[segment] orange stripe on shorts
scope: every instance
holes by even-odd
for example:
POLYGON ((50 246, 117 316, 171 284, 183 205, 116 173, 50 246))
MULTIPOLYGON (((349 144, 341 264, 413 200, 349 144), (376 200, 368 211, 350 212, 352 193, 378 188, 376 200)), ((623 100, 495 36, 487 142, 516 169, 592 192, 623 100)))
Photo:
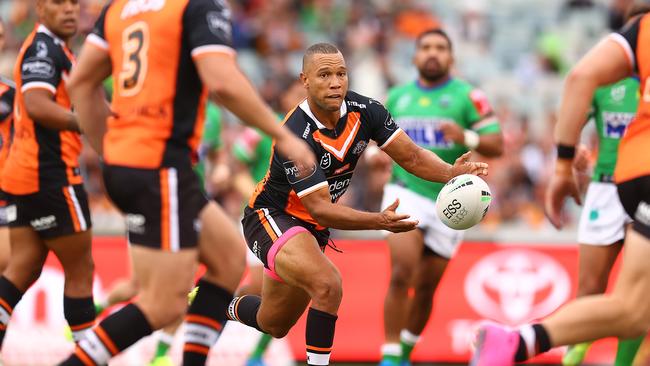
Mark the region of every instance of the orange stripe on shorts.
POLYGON ((271 237, 272 241, 274 241, 278 239, 278 237, 275 233, 273 229, 270 225, 262 209, 257 210, 257 211, 260 221, 270 237, 271 237))
POLYGON ((110 338, 106 333, 101 327, 102 326, 97 326, 94 330, 95 334, 99 337, 102 342, 106 347, 111 354, 112 355, 116 355, 119 351, 119 350, 110 338))
POLYGON ((159 174, 160 174, 161 202, 161 247, 163 250, 170 251, 170 227, 169 216, 170 212, 169 201, 169 191, 168 178, 169 174, 168 169, 161 169, 159 174))
POLYGON ((73 201, 68 190, 68 186, 62 188, 62 191, 67 203, 74 228, 75 232, 77 232, 81 231, 81 227, 79 218, 77 215, 76 209, 74 205, 73 201))
POLYGON ((184 348, 183 349, 184 352, 191 352, 200 353, 206 355, 208 355, 210 349, 207 347, 194 344, 185 344, 184 348))
POLYGON ((193 314, 188 314, 185 319, 187 323, 188 322, 191 323, 195 323, 207 326, 214 329, 218 331, 222 331, 223 325, 214 320, 207 317, 202 316, 193 314))

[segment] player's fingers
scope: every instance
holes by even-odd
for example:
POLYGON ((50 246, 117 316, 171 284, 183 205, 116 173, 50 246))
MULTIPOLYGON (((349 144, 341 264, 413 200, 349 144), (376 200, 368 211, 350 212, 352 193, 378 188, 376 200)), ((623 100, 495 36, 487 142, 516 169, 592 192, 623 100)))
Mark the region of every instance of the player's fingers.
POLYGON ((456 163, 462 163, 460 164, 467 162, 471 156, 471 151, 468 151, 459 157, 456 161, 456 163))
POLYGON ((545 214, 551 224, 558 230, 562 227, 560 207, 561 207, 561 201, 559 204, 557 201, 557 197, 553 197, 553 192, 547 192, 545 207, 545 214))
POLYGON ((406 214, 397 214, 393 213, 388 216, 389 220, 396 222, 410 218, 410 215, 406 214))
POLYGON ((578 190, 575 186, 572 192, 572 196, 576 204, 580 205, 581 207, 582 203, 582 199, 578 190))
POLYGON ((385 209, 388 211, 394 211, 398 208, 399 204, 399 198, 398 198, 390 205, 385 209))

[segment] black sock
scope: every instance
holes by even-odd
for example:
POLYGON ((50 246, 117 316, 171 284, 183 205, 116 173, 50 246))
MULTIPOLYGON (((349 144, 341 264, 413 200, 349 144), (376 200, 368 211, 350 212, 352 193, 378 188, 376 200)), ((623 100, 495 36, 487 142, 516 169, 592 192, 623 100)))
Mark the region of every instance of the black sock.
POLYGON ((227 308, 233 297, 233 294, 223 288, 202 279, 197 282, 198 292, 191 305, 185 318, 185 341, 183 357, 183 365, 188 366, 205 365, 211 346, 215 344, 227 319, 227 308))
POLYGON ((228 317, 230 320, 237 321, 254 328, 264 333, 257 322, 257 315, 261 302, 261 297, 253 295, 244 295, 233 299, 228 307, 228 317))
POLYGON ((145 316, 136 304, 131 303, 106 318, 89 332, 84 339, 79 342, 74 353, 65 361, 60 365, 86 365, 90 364, 99 365, 104 365, 108 364, 109 359, 138 341, 140 339, 152 333, 152 328, 145 316))
POLYGON ((527 326, 527 328, 522 328, 519 332, 519 342, 517 350, 515 354, 515 362, 523 362, 535 356, 535 355, 549 351, 551 347, 551 343, 550 338, 546 330, 542 324, 534 324, 531 326, 527 326), (526 342, 534 343, 530 345, 532 347, 532 354, 528 353, 529 346, 526 342), (527 333, 529 337, 523 337, 523 332, 527 333))
POLYGON ((93 297, 75 298, 69 297, 64 295, 64 315, 72 332, 75 341, 79 342, 84 332, 94 326, 96 315, 93 297))
POLYGON ((333 344, 335 329, 335 324, 338 317, 336 316, 310 307, 308 312, 306 328, 306 338, 307 360, 307 365, 329 365, 329 360, 333 344))
POLYGON ((23 294, 16 286, 5 277, 1 275, 0 280, 0 313, 2 314, 2 318, 8 320, 5 322, 0 322, 0 348, 2 345, 7 327, 15 306, 21 299, 23 294))

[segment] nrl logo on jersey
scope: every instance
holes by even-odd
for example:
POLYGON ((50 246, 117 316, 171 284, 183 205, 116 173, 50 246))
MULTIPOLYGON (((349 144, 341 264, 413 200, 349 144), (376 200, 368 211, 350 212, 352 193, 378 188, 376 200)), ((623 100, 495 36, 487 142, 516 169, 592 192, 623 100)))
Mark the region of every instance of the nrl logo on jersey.
POLYGON ((331 155, 329 152, 322 155, 320 162, 320 166, 322 169, 326 169, 330 167, 331 166, 332 158, 331 160, 331 155))
POLYGON ((613 101, 618 102, 622 101, 625 97, 626 91, 626 86, 624 85, 619 85, 621 86, 613 87, 610 92, 610 95, 613 101))

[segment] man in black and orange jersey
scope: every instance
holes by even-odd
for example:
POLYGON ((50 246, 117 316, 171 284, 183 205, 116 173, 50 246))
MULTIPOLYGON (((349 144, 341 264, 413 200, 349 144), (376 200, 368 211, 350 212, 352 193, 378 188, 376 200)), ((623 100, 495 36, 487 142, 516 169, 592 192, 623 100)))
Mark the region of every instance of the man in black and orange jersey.
POLYGON ((245 249, 237 230, 222 210, 202 194, 199 180, 191 169, 201 135, 205 105, 208 94, 221 105, 235 113, 239 118, 273 136, 279 149, 286 154, 294 154, 305 167, 315 164, 315 158, 305 143, 277 124, 270 108, 266 106, 238 67, 230 43, 231 33, 230 10, 223 0, 128 1, 114 0, 103 9, 92 34, 88 38, 69 84, 70 93, 83 128, 92 145, 104 158, 104 182, 110 198, 126 216, 134 275, 139 285, 139 295, 136 300, 105 319, 77 347, 74 354, 63 364, 72 365, 106 364, 110 358, 148 334, 173 322, 184 314, 187 308, 187 297, 199 260, 207 266, 207 272, 198 282, 199 290, 187 313, 183 365, 204 365, 211 346, 215 343, 226 320, 226 309, 241 278, 245 264, 245 249), (114 92, 110 110, 102 98, 101 81, 113 74, 114 92))
POLYGON ((78 0, 38 0, 35 5, 40 22, 24 42, 15 65, 14 75, 17 90, 13 112, 15 133, 2 175, 2 190, 10 195, 10 205, 6 210, 10 228, 11 253, 8 266, 0 280, 0 343, 3 338, 13 309, 24 293, 39 276, 49 251, 55 252, 65 271, 64 312, 76 340, 94 324, 95 312, 92 295, 93 263, 91 252, 91 225, 87 199, 79 169, 78 157, 82 147, 77 123, 64 87, 65 81, 75 60, 66 43, 76 33, 79 14, 78 0))
POLYGON ((650 327, 650 303, 647 298, 650 291, 650 267, 647 262, 650 257, 650 88, 650 13, 632 19, 621 31, 611 34, 588 52, 570 72, 565 84, 555 133, 558 157, 555 170, 548 188, 546 205, 547 215, 557 226, 562 223, 560 214, 565 198, 580 199, 572 166, 582 127, 596 89, 635 74, 640 75, 641 93, 636 117, 629 125, 620 143, 618 158, 614 174, 620 200, 627 213, 634 221, 626 232, 621 269, 612 293, 579 298, 568 303, 539 323, 524 325, 518 330, 510 330, 494 324, 487 324, 479 328, 477 345, 472 365, 485 366, 512 365, 516 362, 522 362, 554 347, 590 341, 606 337, 629 339, 645 335, 650 327))
POLYGON ((412 230, 419 224, 404 214, 396 214, 398 199, 381 213, 362 212, 336 203, 348 188, 357 162, 370 141, 374 140, 391 158, 410 172, 426 180, 445 182, 457 175, 465 173, 487 174, 487 163, 468 163, 470 152, 458 159, 453 166, 444 162, 433 153, 417 146, 394 122, 391 116, 381 103, 348 90, 347 69, 342 55, 334 45, 321 42, 308 48, 303 59, 302 83, 307 92, 307 98, 292 110, 285 119, 285 126, 308 142, 320 163, 310 171, 299 171, 292 160, 273 153, 271 164, 266 176, 259 184, 247 207, 242 221, 245 237, 250 248, 265 265, 265 273, 262 296, 248 295, 235 298, 228 308, 228 317, 276 337, 284 337, 311 302, 307 317, 306 344, 308 365, 328 365, 332 347, 338 308, 342 297, 341 279, 338 270, 323 252, 329 241, 329 228, 348 230, 372 229, 399 232, 412 230))
MULTIPOLYGON (((1 180, 1 173, 6 161, 11 143, 13 132, 13 107, 15 95, 15 86, 14 82, 5 78, 0 76, 0 182, 1 180)), ((10 250, 8 223, 6 213, 6 208, 8 204, 8 197, 0 188, 0 271, 4 271, 8 263, 10 250)), ((5 42, 5 29, 4 22, 0 18, 0 52, 3 50, 5 42)))

